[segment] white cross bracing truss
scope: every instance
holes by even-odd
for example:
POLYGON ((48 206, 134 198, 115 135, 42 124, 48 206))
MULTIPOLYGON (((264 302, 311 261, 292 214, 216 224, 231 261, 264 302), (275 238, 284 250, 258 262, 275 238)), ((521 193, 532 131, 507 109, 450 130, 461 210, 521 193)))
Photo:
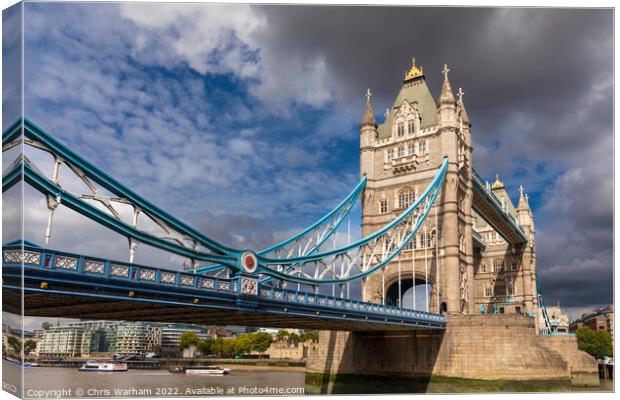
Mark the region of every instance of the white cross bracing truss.
MULTIPOLYGON (((45 236, 47 243, 52 233, 53 214, 58 205, 63 205, 128 238, 132 263, 138 242, 191 259, 194 267, 200 262, 217 263, 233 271, 243 271, 240 260, 244 250, 232 249, 213 240, 148 201, 100 170, 28 120, 19 120, 3 133, 3 152, 22 144, 48 153, 54 158, 54 171, 48 177, 21 153, 3 175, 3 192, 22 179, 48 198, 49 218, 45 236), (88 193, 75 192, 62 185, 67 176, 66 169, 89 189, 88 193), (131 213, 122 212, 123 207, 130 207, 131 213)), ((293 282, 313 286, 343 284, 363 278, 384 267, 404 249, 424 222, 441 189, 447 169, 447 159, 444 159, 436 175, 423 194, 394 220, 379 230, 355 242, 329 250, 325 249, 327 239, 332 236, 357 202, 366 185, 365 177, 347 197, 332 211, 302 232, 274 246, 256 253, 258 264, 256 272, 262 276, 262 284, 274 278, 286 282, 293 282)), ((218 265, 199 269, 204 272, 222 268, 218 265)))
MULTIPOLYGON (((356 204, 365 187, 366 181, 365 175, 357 186, 353 190, 340 204, 327 214, 310 226, 301 232, 277 244, 256 253, 257 255, 272 258, 286 258, 297 257, 309 255, 318 250, 321 246, 325 244, 330 237, 334 237, 336 232, 344 220, 349 216, 351 211, 356 204)), ((217 277, 227 268, 223 265, 220 264, 199 268, 195 271, 199 273, 212 274, 217 277)), ((271 277, 267 276, 260 280, 262 284, 271 281, 271 277)))

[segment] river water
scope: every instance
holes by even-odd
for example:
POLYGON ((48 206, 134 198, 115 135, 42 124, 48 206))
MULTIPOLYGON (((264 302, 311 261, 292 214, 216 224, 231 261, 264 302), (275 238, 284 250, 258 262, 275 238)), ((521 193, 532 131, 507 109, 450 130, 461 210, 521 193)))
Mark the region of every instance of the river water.
MULTIPOLYGON (((166 370, 130 370, 126 372, 81 372, 73 368, 38 367, 25 369, 24 384, 24 395, 28 398, 91 397, 157 397, 235 395, 304 395, 304 372, 295 371, 234 370, 230 375, 214 376, 175 374, 170 373, 166 370)), ((19 382, 19 368, 5 361, 3 361, 3 381, 8 382, 19 382)))
MULTIPOLYGON (((577 390, 596 391, 613 391, 612 381, 606 381, 598 388, 573 388, 566 382, 516 382, 494 381, 488 382, 444 378, 431 380, 390 377, 357 377, 351 376, 334 380, 321 375, 304 373, 301 369, 288 370, 284 369, 275 370, 258 367, 247 367, 239 368, 230 365, 233 371, 227 376, 207 376, 172 374, 165 370, 130 370, 126 372, 106 373, 80 372, 73 368, 43 367, 27 368, 24 380, 24 397, 29 398, 62 398, 81 397, 85 398, 130 397, 222 396, 231 395, 239 396, 250 395, 290 395, 341 393, 354 394, 375 393, 430 393, 505 392, 573 391, 577 390)), ((19 392, 20 373, 18 367, 3 360, 3 386, 6 391, 19 392)))

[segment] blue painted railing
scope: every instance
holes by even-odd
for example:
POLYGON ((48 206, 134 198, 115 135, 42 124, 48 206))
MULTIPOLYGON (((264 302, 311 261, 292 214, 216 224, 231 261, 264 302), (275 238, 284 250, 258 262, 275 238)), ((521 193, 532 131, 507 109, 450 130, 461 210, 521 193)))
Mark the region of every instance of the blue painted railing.
POLYGON ((29 244, 12 244, 3 246, 3 267, 15 267, 34 268, 113 280, 130 281, 139 284, 146 284, 170 286, 186 289, 192 289, 210 292, 228 293, 234 295, 257 296, 261 298, 280 302, 301 304, 310 306, 327 307, 341 310, 363 311, 370 314, 426 320, 441 323, 445 322, 445 318, 439 314, 347 299, 326 295, 260 285, 256 276, 240 275, 230 278, 219 278, 186 272, 114 261, 99 258, 40 248, 29 244))

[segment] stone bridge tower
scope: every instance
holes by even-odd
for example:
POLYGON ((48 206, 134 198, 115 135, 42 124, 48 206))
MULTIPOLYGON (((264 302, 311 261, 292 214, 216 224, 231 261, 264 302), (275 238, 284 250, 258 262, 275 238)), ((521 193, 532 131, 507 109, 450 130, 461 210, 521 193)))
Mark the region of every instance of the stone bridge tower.
POLYGON ((324 374, 385 374, 426 377, 430 375, 479 379, 531 380, 541 378, 570 380, 577 384, 598 385, 597 364, 592 357, 578 350, 575 336, 539 336, 536 328, 538 308, 535 274, 536 259, 533 216, 526 195, 521 188, 517 208, 512 202, 498 176, 492 185, 482 180, 472 167, 472 147, 471 126, 460 89, 455 97, 448 78, 449 69, 444 65, 442 86, 438 101, 434 98, 426 83, 422 67, 416 66, 415 62, 406 73, 399 93, 380 124, 376 122, 369 90, 360 130, 360 173, 367 176, 367 185, 362 197, 362 235, 366 236, 393 220, 422 193, 437 172, 444 156, 448 157, 448 172, 436 202, 413 244, 381 271, 374 272, 362 284, 362 300, 411 308, 410 298, 401 296, 408 290, 427 282, 433 289, 429 296, 424 290, 423 305, 416 308, 447 313, 445 330, 432 330, 421 327, 411 330, 359 332, 321 331, 317 350, 308 353, 307 369, 324 374))
POLYGON ((418 310, 422 301, 430 311, 464 314, 492 313, 537 313, 533 217, 526 197, 521 190, 518 207, 514 207, 501 182, 486 186, 506 213, 523 228, 529 242, 526 246, 512 247, 477 213, 474 206, 474 173, 472 169, 472 140, 471 125, 464 103, 462 89, 455 96, 449 81, 449 69, 444 65, 442 86, 438 101, 432 94, 428 86, 421 66, 417 66, 413 59, 413 66, 405 74, 402 86, 392 106, 387 109, 382 123, 378 124, 375 118, 369 90, 360 130, 360 171, 367 176, 367 186, 363 197, 362 234, 367 235, 385 225, 399 214, 420 195, 434 176, 444 157, 448 157, 449 165, 442 191, 414 243, 387 267, 369 277, 363 284, 364 300, 412 308, 411 287, 417 287, 418 310), (420 297, 425 282, 432 287, 431 293, 420 297))

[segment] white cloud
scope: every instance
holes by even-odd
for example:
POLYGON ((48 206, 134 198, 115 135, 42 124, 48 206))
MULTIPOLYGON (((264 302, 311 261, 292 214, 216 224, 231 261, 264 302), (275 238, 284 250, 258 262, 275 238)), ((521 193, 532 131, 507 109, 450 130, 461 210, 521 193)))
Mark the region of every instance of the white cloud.
POLYGON ((237 154, 242 155, 249 155, 253 154, 253 146, 251 142, 243 139, 233 139, 229 141, 229 146, 230 150, 237 154))
POLYGON ((269 22, 260 10, 249 5, 186 4, 138 3, 125 3, 120 6, 121 16, 131 21, 140 28, 140 33, 135 36, 132 45, 137 58, 168 66, 184 62, 201 74, 216 73, 230 73, 248 82, 251 93, 274 110, 286 112, 289 101, 321 108, 334 98, 330 87, 330 77, 325 60, 319 55, 306 54, 302 51, 293 53, 268 40, 269 22))

